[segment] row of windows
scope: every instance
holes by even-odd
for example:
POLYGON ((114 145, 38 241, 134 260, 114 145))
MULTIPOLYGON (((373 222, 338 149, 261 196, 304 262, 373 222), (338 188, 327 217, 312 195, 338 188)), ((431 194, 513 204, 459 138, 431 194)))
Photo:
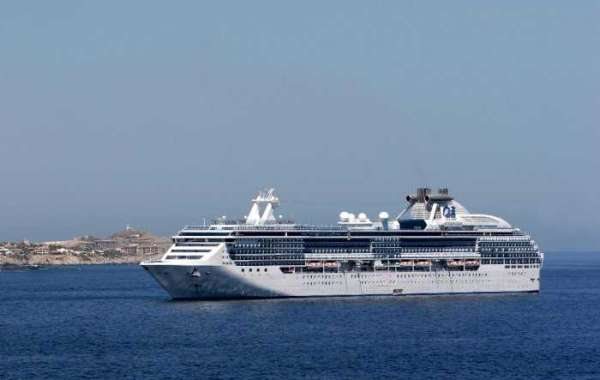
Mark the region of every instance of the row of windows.
MULTIPOLYGON (((476 238, 458 238, 436 239, 420 238, 416 239, 388 238, 376 238, 374 239, 354 237, 350 239, 340 237, 336 239, 327 239, 269 238, 261 238, 251 239, 228 237, 199 237, 197 238, 173 238, 179 244, 213 244, 228 241, 228 246, 234 247, 253 248, 285 247, 292 248, 300 248, 307 247, 314 248, 338 246, 343 247, 371 246, 376 247, 438 247, 475 246, 476 238)), ((500 247, 510 248, 523 247, 532 247, 531 241, 487 241, 483 240, 478 242, 480 247, 491 247, 495 248, 500 247)))
POLYGON ((458 239, 454 240, 444 239, 411 239, 409 240, 402 240, 402 247, 411 247, 415 248, 426 247, 446 248, 465 247, 475 247, 475 239, 458 239))
POLYGON ((490 259, 492 260, 483 259, 481 264, 526 264, 535 263, 539 263, 542 261, 539 259, 510 259, 506 260, 500 259, 490 259))
POLYGON ((284 248, 299 249, 304 247, 305 244, 292 242, 288 243, 283 242, 281 243, 274 243, 266 241, 263 243, 245 243, 240 241, 230 244, 231 247, 236 248, 284 248))
MULTIPOLYGON (((305 265, 305 258, 301 257, 284 256, 280 257, 272 257, 262 256, 260 257, 246 256, 231 257, 239 265, 263 266, 280 265, 305 265)), ((541 263, 541 259, 537 257, 526 258, 520 257, 518 258, 483 258, 481 261, 482 264, 516 264, 541 263)), ((389 263, 385 260, 384 264, 391 265, 397 265, 399 264, 389 263)), ((167 256, 167 258, 175 258, 175 256, 167 256)), ((192 256, 195 258, 199 258, 202 256, 192 256)), ((182 256, 180 258, 184 258, 187 256, 182 256)))
POLYGON ((190 246, 209 247, 215 247, 219 245, 220 244, 215 243, 199 242, 177 242, 176 245, 177 247, 184 246, 190 246))
MULTIPOLYGON (((341 277, 344 274, 312 274, 310 275, 303 275, 302 278, 305 279, 333 279, 341 277)), ((477 272, 443 272, 448 274, 451 276, 460 277, 487 276, 487 273, 477 272)), ((397 274, 396 277, 399 278, 411 278, 420 277, 424 278, 429 277, 436 276, 436 274, 426 274, 422 272, 415 272, 417 273, 405 274, 397 274)), ((373 273, 369 274, 350 274, 350 278, 363 278, 378 277, 379 275, 373 273)), ((437 272, 431 272, 434 273, 439 273, 437 272)))
MULTIPOLYGON (((235 258, 255 259, 278 258, 296 258, 303 257, 304 252, 296 251, 268 249, 231 249, 230 254, 235 258)), ((393 248, 389 249, 385 248, 378 248, 373 250, 373 254, 378 254, 389 255, 407 253, 436 253, 440 252, 453 253, 468 253, 475 252, 475 249, 465 248, 442 248, 438 249, 434 248, 401 248, 403 249, 393 248)), ((520 252, 514 251, 508 252, 481 251, 482 257, 538 257, 538 252, 530 250, 520 252)), ((327 249, 315 249, 309 250, 305 253, 320 253, 324 254, 351 253, 370 253, 370 249, 344 249, 331 248, 327 249)), ((208 250, 204 251, 200 250, 190 250, 187 252, 209 252, 208 250)))
POLYGON ((282 247, 303 247, 303 240, 299 239, 237 239, 232 245, 239 247, 269 247, 273 246, 282 247))
MULTIPOLYGON (((232 246, 227 249, 232 253, 243 253, 256 254, 274 252, 282 252, 299 253, 303 252, 324 253, 364 252, 370 252, 372 247, 366 246, 348 246, 306 247, 307 248, 299 247, 295 248, 291 247, 258 247, 250 248, 247 246, 232 246)), ((412 247, 400 246, 396 247, 382 246, 377 246, 373 245, 373 252, 377 251, 384 252, 388 251, 397 252, 399 251, 404 252, 474 252, 475 248, 470 246, 444 247, 412 247)), ((536 252, 533 247, 494 248, 480 247, 480 252, 536 252)))
POLYGON ((232 254, 250 254, 254 255, 267 254, 302 254, 304 250, 296 250, 276 248, 263 248, 259 249, 239 248, 232 248, 227 251, 232 254))
POLYGON ((183 255, 169 255, 165 258, 168 259, 182 259, 197 260, 202 258, 202 255, 187 256, 183 255))
POLYGON ((240 262, 236 260, 235 262, 237 265, 250 266, 254 267, 259 266, 287 266, 302 265, 304 264, 304 260, 300 261, 293 261, 289 260, 279 261, 246 261, 240 262))
MULTIPOLYGON (((310 281, 308 282, 304 282, 304 285, 313 286, 317 285, 324 286, 342 285, 344 283, 340 281, 310 281)), ((389 286, 389 280, 360 280, 359 283, 363 285, 374 286, 389 286)), ((420 278, 424 279, 429 278, 433 280, 441 280, 429 275, 397 275, 396 278, 403 278, 413 280, 420 278)), ((458 275, 468 277, 474 279, 470 281, 472 281, 477 278, 483 278, 487 277, 487 273, 465 273, 458 275)), ((453 276, 457 276, 456 274, 453 276)))
MULTIPOLYGON (((538 264, 536 265, 505 265, 505 269, 527 268, 540 268, 540 265, 538 264)), ((521 272, 522 275, 525 272, 521 272)), ((517 274, 515 273, 509 273, 512 274, 517 274)))
POLYGON ((245 261, 268 260, 304 260, 304 256, 300 255, 287 255, 283 254, 263 255, 259 256, 253 255, 229 254, 233 259, 237 261, 245 261))
MULTIPOLYGON (((260 272, 261 270, 261 268, 254 268, 256 272, 260 272)), ((262 268, 264 273, 268 271, 268 268, 262 268)), ((248 272, 253 272, 253 268, 248 268, 248 272)), ((245 268, 241 268, 241 272, 245 272, 245 268)))
POLYGON ((351 248, 347 249, 331 248, 323 248, 321 249, 312 249, 307 253, 369 253, 371 249, 365 248, 351 248))
POLYGON ((340 281, 334 281, 336 282, 328 281, 323 281, 319 282, 305 282, 304 285, 314 286, 315 285, 323 285, 327 286, 338 285, 342 285, 342 282, 340 281))
POLYGON ((503 248, 483 248, 484 247, 480 248, 481 253, 482 252, 535 252, 535 250, 531 247, 523 247, 503 248))
POLYGON ((513 253, 515 252, 507 253, 492 253, 482 252, 481 255, 483 257, 505 258, 511 258, 532 257, 537 257, 539 256, 537 252, 513 253))
POLYGON ((403 247, 400 252, 407 253, 421 253, 444 252, 474 252, 474 249, 470 248, 462 248, 458 247, 450 248, 407 248, 403 247))
POLYGON ((404 250, 421 250, 431 252, 444 252, 465 251, 473 251, 475 247, 471 246, 455 246, 451 247, 439 246, 395 246, 373 245, 373 248, 379 249, 404 250))
POLYGON ((174 253, 206 253, 212 251, 209 249, 173 249, 169 252, 174 253))
POLYGON ((500 241, 494 242, 484 241, 480 241, 480 246, 502 247, 514 247, 531 246, 531 245, 530 241, 519 241, 515 242, 509 241, 500 241))
POLYGON ((222 243, 227 241, 225 240, 230 240, 234 238, 230 238, 228 239, 222 238, 197 238, 191 239, 187 238, 183 239, 177 237, 172 240, 175 242, 179 245, 180 244, 201 243, 222 243))

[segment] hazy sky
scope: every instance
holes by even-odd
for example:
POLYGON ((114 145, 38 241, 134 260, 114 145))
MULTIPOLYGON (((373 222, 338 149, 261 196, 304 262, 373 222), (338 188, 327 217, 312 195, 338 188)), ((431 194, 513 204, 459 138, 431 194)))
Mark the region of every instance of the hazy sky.
POLYGON ((600 2, 508 1, 497 2, 319 1, 284 2, 116 1, 1 1, 0 14, 0 239, 62 239, 82 234, 106 235, 129 224, 167 236, 185 225, 218 215, 243 216, 258 188, 276 187, 283 203, 280 212, 302 222, 334 223, 340 210, 396 213, 405 205, 404 196, 419 185, 446 186, 471 211, 493 213, 532 233, 544 250, 600 250, 600 2))

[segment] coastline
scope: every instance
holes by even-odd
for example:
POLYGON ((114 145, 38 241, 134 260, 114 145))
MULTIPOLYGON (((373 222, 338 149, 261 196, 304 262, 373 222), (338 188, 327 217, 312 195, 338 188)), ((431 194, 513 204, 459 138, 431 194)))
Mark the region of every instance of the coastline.
POLYGON ((128 225, 124 229, 104 238, 100 238, 89 235, 81 236, 68 240, 39 242, 23 241, 18 242, 8 241, 0 241, 0 269, 46 266, 73 265, 118 264, 137 264, 143 261, 158 259, 167 251, 171 244, 170 239, 156 236, 148 232, 135 229, 128 225))
POLYGON ((3 268, 19 268, 26 267, 49 266, 76 265, 90 265, 113 264, 138 264, 142 261, 156 259, 160 257, 155 255, 149 256, 119 256, 111 257, 96 255, 92 256, 54 255, 32 255, 24 257, 0 257, 0 270, 3 268))

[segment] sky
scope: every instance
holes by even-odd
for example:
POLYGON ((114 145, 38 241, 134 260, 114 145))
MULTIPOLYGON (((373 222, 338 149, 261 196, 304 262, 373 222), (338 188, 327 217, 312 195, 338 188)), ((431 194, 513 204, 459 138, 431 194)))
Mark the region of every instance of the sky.
POLYGON ((405 205, 405 196, 419 186, 444 187, 471 211, 496 214, 531 234, 544 250, 600 250, 600 22, 600 1, 516 1, 488 2, 466 1, 331 1, 173 2, 147 1, 1 1, 0 11, 0 240, 61 240, 84 234, 107 235, 129 225, 167 236, 184 226, 219 216, 240 217, 248 213, 251 198, 261 188, 275 187, 282 202, 277 212, 305 223, 334 224, 340 211, 397 214, 405 205))

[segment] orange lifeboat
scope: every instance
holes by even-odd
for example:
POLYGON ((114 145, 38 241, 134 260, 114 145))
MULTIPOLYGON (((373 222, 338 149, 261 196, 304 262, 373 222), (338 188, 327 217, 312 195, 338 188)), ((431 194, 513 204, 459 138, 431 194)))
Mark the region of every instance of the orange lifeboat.
POLYGON ((478 260, 465 260, 465 266, 475 267, 480 265, 480 261, 478 260))
POLYGON ((430 266, 431 264, 431 260, 416 260, 414 265, 417 266, 421 267, 430 266))
POLYGON ((465 264, 464 260, 451 259, 447 261, 447 266, 450 267, 461 267, 465 264))

